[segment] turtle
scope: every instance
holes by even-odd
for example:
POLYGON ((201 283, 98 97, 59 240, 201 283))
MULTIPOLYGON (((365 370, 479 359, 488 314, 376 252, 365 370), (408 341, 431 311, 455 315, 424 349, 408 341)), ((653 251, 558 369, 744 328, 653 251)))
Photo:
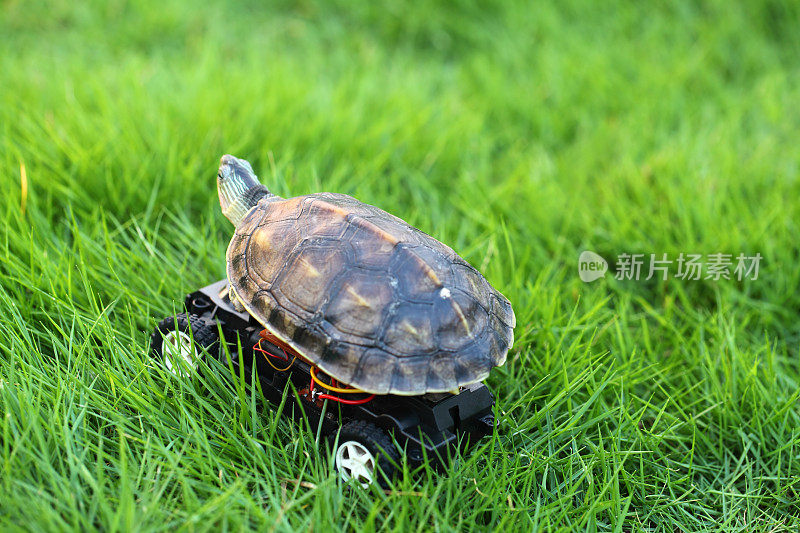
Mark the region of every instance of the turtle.
POLYGON ((514 338, 515 317, 510 301, 488 283, 484 276, 448 246, 385 211, 344 194, 323 192, 283 199, 262 186, 248 161, 229 155, 222 156, 217 177, 218 194, 222 212, 236 228, 226 253, 229 298, 237 307, 253 316, 266 330, 305 359, 339 382, 372 394, 410 396, 458 391, 461 387, 486 379, 493 367, 503 365, 514 338))

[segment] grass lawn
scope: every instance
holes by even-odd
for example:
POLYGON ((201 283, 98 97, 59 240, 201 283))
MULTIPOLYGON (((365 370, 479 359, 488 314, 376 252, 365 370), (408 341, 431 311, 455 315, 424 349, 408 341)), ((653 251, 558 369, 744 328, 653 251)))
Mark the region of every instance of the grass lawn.
POLYGON ((694 531, 795 529, 800 521, 800 245, 800 10, 795 2, 478 2, 279 2, 267 8, 258 2, 9 2, 0 8, 0 529, 198 530, 242 529, 334 531, 346 523, 359 530, 554 529, 694 531), (427 469, 402 474, 391 492, 345 490, 315 445, 313 432, 280 418, 219 364, 205 378, 173 379, 148 357, 148 336, 157 320, 177 310, 185 293, 224 276, 224 253, 233 230, 219 209, 214 176, 223 152, 248 158, 265 184, 282 197, 334 190, 388 210, 455 248, 513 302, 519 324, 508 362, 489 376, 502 429, 440 475, 427 469), (578 254, 591 249, 612 262, 621 254, 762 254, 758 280, 675 279, 616 280, 613 272, 590 284, 578 278, 578 254))

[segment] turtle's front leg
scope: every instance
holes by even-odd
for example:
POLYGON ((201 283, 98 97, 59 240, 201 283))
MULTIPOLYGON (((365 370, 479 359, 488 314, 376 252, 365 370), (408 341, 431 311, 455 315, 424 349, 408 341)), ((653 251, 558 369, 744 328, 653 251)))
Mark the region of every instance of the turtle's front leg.
POLYGON ((228 296, 231 303, 233 307, 236 311, 241 313, 246 311, 246 310, 238 298, 235 294, 231 286, 229 284, 228 289, 228 296))

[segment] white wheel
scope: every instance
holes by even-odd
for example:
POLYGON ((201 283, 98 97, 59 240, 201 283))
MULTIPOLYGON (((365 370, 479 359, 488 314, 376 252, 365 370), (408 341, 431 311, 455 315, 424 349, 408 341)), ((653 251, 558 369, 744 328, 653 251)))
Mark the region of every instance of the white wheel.
POLYGON ((162 366, 175 376, 186 377, 196 372, 201 372, 200 363, 207 354, 212 357, 218 357, 220 341, 217 322, 192 314, 182 313, 177 315, 164 318, 157 326, 151 337, 151 353, 162 366))
POLYGON ((336 452, 335 459, 336 468, 343 480, 348 481, 355 478, 365 489, 373 483, 376 460, 372 453, 360 442, 350 440, 340 444, 336 452))
POLYGON ((194 370, 197 368, 199 357, 196 347, 190 336, 181 331, 171 331, 164 336, 162 348, 164 363, 167 369, 176 376, 186 376, 189 370, 194 370))

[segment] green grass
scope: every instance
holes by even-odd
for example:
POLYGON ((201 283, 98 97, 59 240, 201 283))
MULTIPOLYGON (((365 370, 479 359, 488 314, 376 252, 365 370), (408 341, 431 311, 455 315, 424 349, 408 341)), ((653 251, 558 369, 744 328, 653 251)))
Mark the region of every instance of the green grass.
POLYGON ((206 530, 228 529, 335 530, 347 523, 358 530, 554 529, 694 531, 795 529, 800 524, 800 292, 800 150, 800 12, 795 2, 528 3, 490 2, 362 4, 309 0, 264 6, 256 2, 51 2, 0 2, 0 525, 3 529, 206 530), (264 183, 283 196, 335 190, 382 207, 451 245, 511 299, 518 318, 515 348, 489 378, 503 429, 443 473, 405 472, 390 493, 345 490, 318 453, 313 431, 282 420, 222 365, 202 379, 179 380, 168 377, 148 356, 148 334, 159 319, 177 309, 184 293, 224 276, 224 252, 233 229, 220 213, 215 188, 216 163, 223 152, 249 158, 264 183), (586 248, 612 259, 622 253, 761 253, 764 258, 757 281, 579 281, 576 257, 586 248), (22 199, 22 166, 28 195, 22 199))

